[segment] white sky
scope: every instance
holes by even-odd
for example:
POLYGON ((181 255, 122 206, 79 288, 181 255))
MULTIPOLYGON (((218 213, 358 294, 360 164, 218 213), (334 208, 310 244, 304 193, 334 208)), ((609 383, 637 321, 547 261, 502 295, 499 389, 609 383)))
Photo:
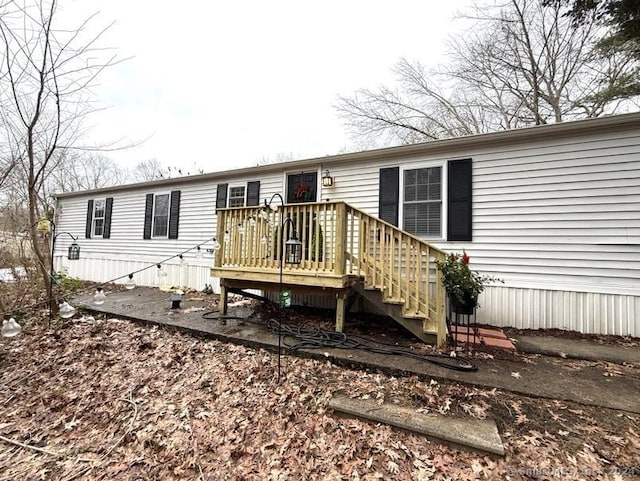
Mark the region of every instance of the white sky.
POLYGON ((120 57, 133 58, 101 74, 96 92, 101 105, 109 108, 91 117, 90 141, 103 145, 121 138, 126 143, 146 142, 135 148, 105 154, 126 166, 154 157, 167 166, 198 167, 211 171, 254 165, 264 157, 273 159, 280 153, 292 153, 295 159, 334 154, 353 145, 333 107, 339 94, 348 95, 358 89, 392 83, 390 68, 401 56, 433 66, 442 62, 447 36, 463 26, 453 19, 454 12, 469 4, 469 0, 352 0, 312 2, 281 0, 263 1, 255 0, 170 2, 162 0, 76 0, 71 4, 63 1, 64 14, 78 16, 99 11, 95 27, 117 21, 102 41, 102 45, 116 48, 120 57))

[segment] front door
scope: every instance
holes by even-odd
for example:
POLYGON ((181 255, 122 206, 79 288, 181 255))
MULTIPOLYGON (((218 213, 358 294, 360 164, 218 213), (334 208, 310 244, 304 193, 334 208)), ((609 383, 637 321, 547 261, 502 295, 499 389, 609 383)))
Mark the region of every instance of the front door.
POLYGON ((287 174, 287 186, 286 203, 296 203, 317 202, 317 172, 305 172, 297 174, 287 174))

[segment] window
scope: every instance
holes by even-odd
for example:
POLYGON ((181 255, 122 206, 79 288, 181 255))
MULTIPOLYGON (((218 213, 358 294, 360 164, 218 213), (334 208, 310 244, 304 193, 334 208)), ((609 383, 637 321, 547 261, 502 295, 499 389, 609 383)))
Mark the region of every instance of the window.
POLYGON ((104 199, 100 200, 94 200, 93 225, 93 236, 98 237, 103 235, 104 231, 105 209, 105 205, 106 203, 104 199))
POLYGON ((143 238, 146 239, 159 238, 178 239, 179 223, 179 216, 181 196, 181 191, 177 190, 170 193, 157 194, 149 193, 146 196, 144 215, 143 238))
POLYGON ((229 192, 228 207, 244 207, 245 203, 245 186, 239 186, 237 187, 230 187, 229 192))
POLYGON ((105 239, 110 238, 111 228, 111 223, 113 204, 113 197, 108 197, 104 199, 90 199, 87 203, 87 211, 85 231, 85 236, 88 240, 93 237, 101 237, 105 239))
POLYGON ((403 217, 403 229, 415 235, 429 237, 441 237, 442 203, 442 167, 437 167, 404 170, 403 217))
POLYGON ((153 222, 153 237, 167 237, 169 220, 169 194, 163 194, 159 195, 155 195, 154 199, 153 222))
POLYGON ((287 196, 286 194, 287 203, 294 203, 317 202, 317 172, 304 172, 299 174, 288 174, 287 177, 287 196))

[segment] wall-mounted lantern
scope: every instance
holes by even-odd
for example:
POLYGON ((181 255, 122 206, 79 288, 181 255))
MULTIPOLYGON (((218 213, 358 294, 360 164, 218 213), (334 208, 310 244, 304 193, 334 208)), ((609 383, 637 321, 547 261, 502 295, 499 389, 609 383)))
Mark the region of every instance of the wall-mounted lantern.
POLYGON ((330 173, 328 169, 326 169, 324 174, 322 178, 322 183, 323 187, 332 187, 334 183, 334 180, 330 173))

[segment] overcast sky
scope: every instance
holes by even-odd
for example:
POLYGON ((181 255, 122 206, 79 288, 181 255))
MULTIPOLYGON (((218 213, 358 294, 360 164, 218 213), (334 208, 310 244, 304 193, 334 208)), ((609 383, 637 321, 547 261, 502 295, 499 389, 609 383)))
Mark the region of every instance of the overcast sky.
POLYGON ((168 166, 191 167, 194 163, 207 172, 254 165, 264 157, 274 159, 280 154, 292 154, 295 159, 334 154, 354 146, 334 109, 337 95, 351 95, 356 89, 392 83, 391 67, 401 56, 431 65, 442 62, 448 36, 463 25, 453 19, 454 13, 468 4, 468 0, 398 0, 394 2, 374 0, 326 0, 321 2, 238 0, 226 1, 76 0, 73 4, 62 2, 67 9, 63 15, 79 15, 99 11, 95 26, 116 22, 103 39, 102 45, 116 48, 119 56, 133 58, 101 74, 95 93, 106 110, 91 117, 90 141, 103 144, 120 139, 126 143, 145 142, 136 148, 106 154, 123 164, 132 165, 141 160, 156 158, 168 166))

